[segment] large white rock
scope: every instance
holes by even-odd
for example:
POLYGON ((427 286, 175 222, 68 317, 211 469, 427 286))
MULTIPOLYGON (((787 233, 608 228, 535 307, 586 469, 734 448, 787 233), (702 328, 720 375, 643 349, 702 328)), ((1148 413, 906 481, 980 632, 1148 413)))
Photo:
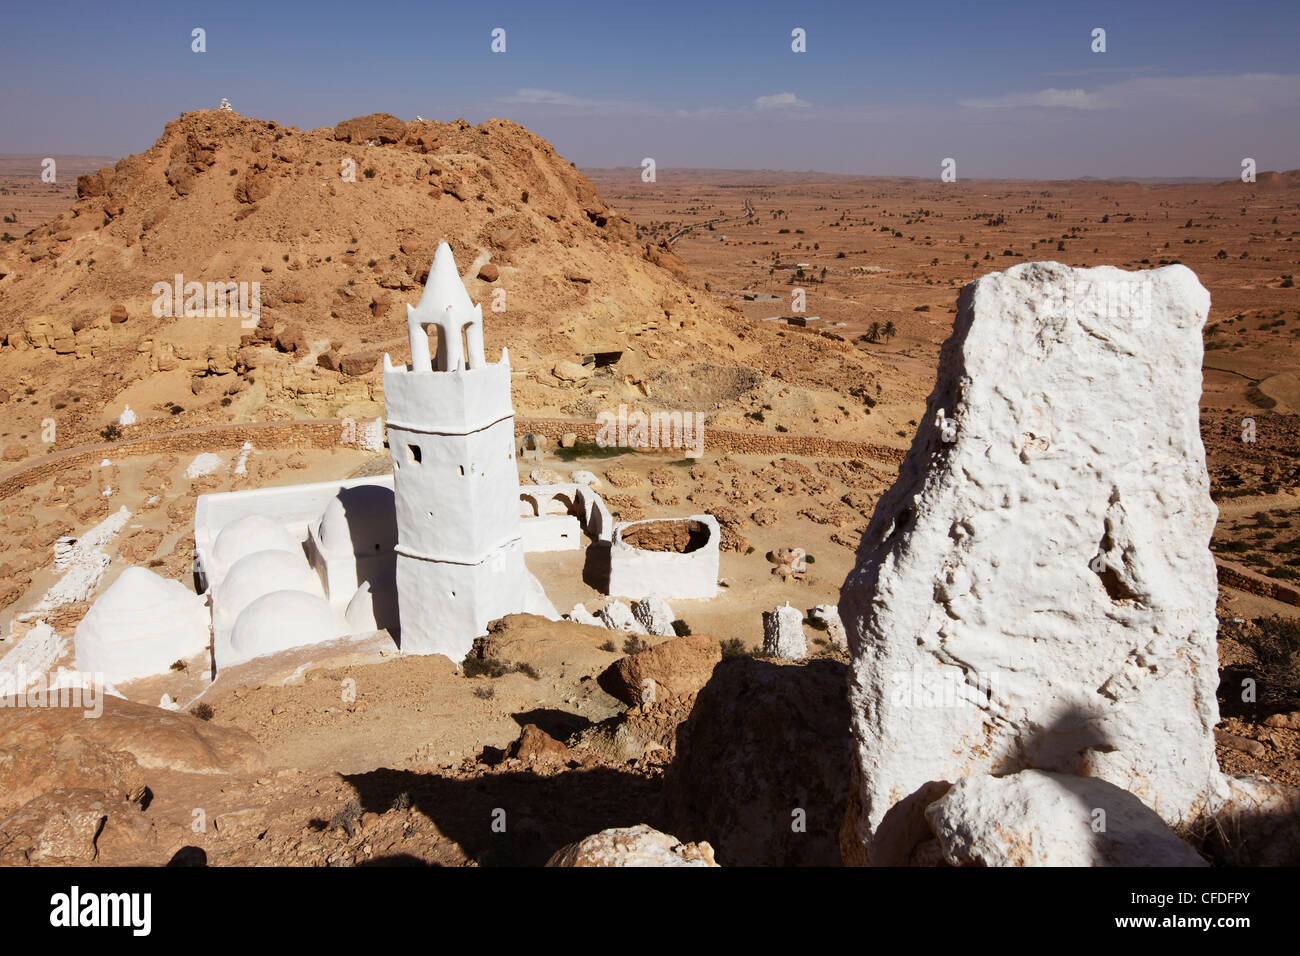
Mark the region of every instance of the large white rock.
POLYGON ((763 625, 764 631, 763 652, 771 656, 788 660, 800 660, 807 657, 807 641, 803 626, 803 615, 800 610, 787 604, 763 613, 763 625))
POLYGON ((595 616, 609 629, 625 631, 644 636, 648 633, 646 629, 635 617, 627 605, 619 601, 611 599, 595 612, 595 616))
POLYGON ((677 635, 672 623, 676 618, 668 602, 655 596, 647 596, 634 603, 631 610, 634 617, 646 630, 651 635, 672 637, 677 635))
POLYGON ((1130 793, 1102 780, 1034 770, 1026 770, 1004 777, 983 776, 963 778, 925 811, 944 861, 951 865, 1012 866, 1169 866, 1202 867, 1209 864, 1165 825, 1158 815, 1130 793))
POLYGON ((569 621, 590 626, 607 627, 608 625, 601 619, 594 615, 586 609, 584 604, 579 603, 564 617, 569 621))
POLYGON ((846 857, 884 865, 903 861, 926 831, 922 813, 944 780, 1031 767, 1104 779, 1130 791, 1171 824, 1193 816, 1217 799, 1221 790, 1211 731, 1217 721, 1216 574, 1208 543, 1216 519, 1198 426, 1203 325, 1210 299, 1191 271, 1179 265, 1135 274, 1108 267, 1078 271, 1056 263, 1031 263, 985 277, 963 289, 952 335, 942 349, 935 389, 896 482, 878 503, 838 602, 853 658, 850 687, 857 778, 843 847, 846 857))

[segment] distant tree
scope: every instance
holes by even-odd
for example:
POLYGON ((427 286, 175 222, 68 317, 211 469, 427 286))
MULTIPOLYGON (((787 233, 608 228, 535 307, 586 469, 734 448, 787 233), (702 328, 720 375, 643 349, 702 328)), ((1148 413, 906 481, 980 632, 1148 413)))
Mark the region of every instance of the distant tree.
POLYGON ((883 330, 880 322, 876 321, 871 324, 866 334, 868 341, 873 342, 878 342, 883 330))
POLYGON ((881 332, 886 341, 892 339, 896 334, 896 328, 891 319, 885 323, 881 332))

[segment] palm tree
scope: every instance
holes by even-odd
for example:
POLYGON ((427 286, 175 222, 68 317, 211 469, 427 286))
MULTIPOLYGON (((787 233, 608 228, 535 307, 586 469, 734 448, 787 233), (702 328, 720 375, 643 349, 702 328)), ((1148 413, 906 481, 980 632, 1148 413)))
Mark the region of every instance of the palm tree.
POLYGON ((886 341, 890 340, 896 333, 896 329, 892 320, 886 322, 882 330, 882 333, 886 341))
POLYGON ((877 321, 871 324, 866 334, 867 340, 874 343, 878 341, 882 332, 882 328, 880 323, 877 321))

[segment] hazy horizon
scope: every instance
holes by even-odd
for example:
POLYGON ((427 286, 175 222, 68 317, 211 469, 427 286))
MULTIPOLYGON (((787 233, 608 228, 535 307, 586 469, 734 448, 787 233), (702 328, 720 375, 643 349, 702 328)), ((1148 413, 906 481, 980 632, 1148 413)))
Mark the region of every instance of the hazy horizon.
POLYGON ((1082 10, 1019 2, 978 9, 945 0, 918 10, 814 2, 793 10, 762 0, 729 9, 673 2, 626 9, 579 3, 494 6, 490 12, 437 10, 407 2, 363 8, 329 2, 291 9, 237 2, 226 5, 142 3, 104 16, 104 7, 72 2, 57 21, 39 7, 14 8, 0 47, 8 95, 0 100, 0 153, 121 156, 146 150, 179 113, 216 106, 223 96, 242 114, 308 129, 373 112, 476 123, 498 116, 530 128, 581 169, 635 167, 650 156, 660 168, 814 171, 837 175, 938 178, 943 159, 955 159, 958 179, 1232 179, 1249 156, 1261 171, 1300 168, 1300 75, 1294 68, 1300 5, 1272 0, 1242 11, 1204 0, 1144 6, 1102 1, 1082 10), (504 29, 505 52, 492 52, 493 30, 504 29), (792 50, 794 29, 805 30, 805 53, 792 50), (1092 52, 1097 28, 1105 30, 1105 52, 1092 52), (194 29, 204 30, 204 52, 192 50, 194 29))

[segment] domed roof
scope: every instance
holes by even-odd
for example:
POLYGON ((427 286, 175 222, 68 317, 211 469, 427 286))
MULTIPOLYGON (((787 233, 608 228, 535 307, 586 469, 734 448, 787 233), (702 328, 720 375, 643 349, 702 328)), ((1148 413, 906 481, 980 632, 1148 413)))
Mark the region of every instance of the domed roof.
POLYGON ((171 610, 182 608, 187 611, 201 602, 201 598, 179 582, 164 578, 143 567, 133 566, 124 570, 113 583, 94 603, 87 617, 122 614, 147 616, 157 614, 165 616, 171 610))
POLYGON ((397 542, 397 527, 394 491, 382 485, 364 484, 341 489, 336 497, 330 500, 316 527, 317 540, 326 551, 364 556, 393 550, 397 542))
POLYGON ((267 550, 279 550, 302 554, 301 543, 282 525, 260 514, 252 514, 234 520, 225 525, 217 536, 214 548, 214 559, 221 567, 228 568, 245 555, 267 550))
POLYGON ((222 632, 235 622, 243 610, 263 595, 282 590, 293 590, 324 597, 324 592, 318 575, 310 566, 300 551, 296 554, 281 550, 264 550, 245 555, 230 568, 213 597, 214 628, 222 632))
POLYGON ((253 601, 237 618, 231 636, 230 647, 240 660, 247 660, 295 647, 329 640, 338 636, 332 613, 326 601, 321 597, 297 590, 279 590, 264 595, 253 601))
POLYGON ((209 619, 205 601, 180 582, 163 578, 144 568, 132 567, 125 570, 95 602, 75 629, 74 644, 78 671, 89 674, 101 674, 111 683, 165 673, 175 660, 190 658, 207 648, 209 640, 209 619))

